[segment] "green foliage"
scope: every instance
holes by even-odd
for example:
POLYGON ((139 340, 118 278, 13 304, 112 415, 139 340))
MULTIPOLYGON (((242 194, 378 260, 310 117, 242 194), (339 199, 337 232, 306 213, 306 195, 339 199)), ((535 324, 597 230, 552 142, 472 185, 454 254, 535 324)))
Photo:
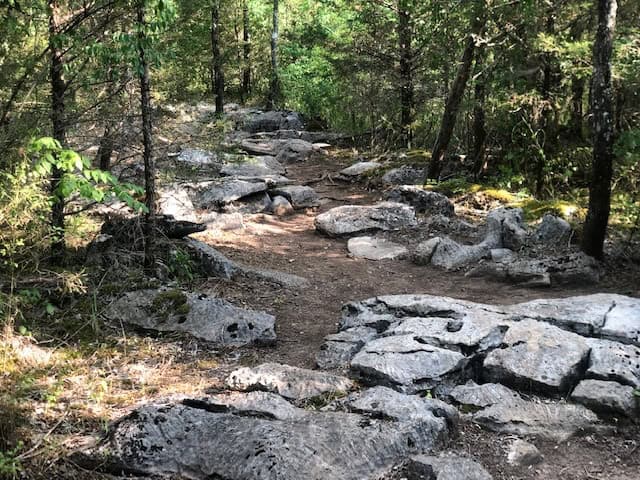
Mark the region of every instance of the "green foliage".
POLYGON ((195 276, 195 264, 190 254, 182 248, 175 248, 170 252, 167 266, 171 275, 175 278, 183 282, 192 282, 195 276))
POLYGON ((20 452, 24 445, 20 442, 13 448, 5 451, 0 450, 0 477, 5 478, 18 478, 23 471, 22 463, 19 457, 20 452))

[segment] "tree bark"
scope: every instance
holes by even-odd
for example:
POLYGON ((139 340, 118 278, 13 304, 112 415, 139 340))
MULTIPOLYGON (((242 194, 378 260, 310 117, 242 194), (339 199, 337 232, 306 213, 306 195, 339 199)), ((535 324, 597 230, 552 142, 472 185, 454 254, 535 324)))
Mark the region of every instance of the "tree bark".
POLYGON ((224 75, 219 41, 220 35, 220 23, 219 0, 213 0, 211 12, 211 35, 213 84, 212 88, 215 98, 215 107, 217 116, 221 116, 224 111, 224 75))
MULTIPOLYGON (((58 36, 60 32, 61 22, 60 6, 58 0, 48 0, 49 16, 49 31, 50 73, 51 95, 51 116, 53 132, 53 136, 64 149, 67 145, 67 137, 65 111, 65 96, 67 85, 64 79, 64 62, 63 53, 58 36)), ((64 217, 64 201, 61 197, 53 201, 50 222, 53 232, 53 237, 51 245, 51 255, 53 263, 63 263, 66 247, 64 217)), ((50 183, 50 191, 53 196, 61 183, 62 172, 54 166, 50 183)))
POLYGON ((581 140, 583 139, 583 120, 584 116, 583 105, 583 101, 585 89, 585 79, 573 76, 571 86, 572 95, 571 100, 571 107, 569 131, 572 137, 581 140))
POLYGON ((593 55, 592 100, 591 106, 593 126, 593 157, 592 176, 589 192, 589 205, 582 238, 582 248, 585 253, 599 259, 603 258, 605 240, 610 210, 612 167, 613 169, 614 121, 614 97, 611 79, 611 63, 617 8, 617 0, 596 0, 598 15, 598 25, 594 43, 593 55))
POLYGON ((268 98, 267 107, 270 110, 275 110, 280 102, 281 92, 281 88, 278 67, 278 55, 277 51, 278 47, 279 29, 279 0, 273 0, 273 25, 271 39, 271 76, 270 89, 268 98))
POLYGON ((455 79, 448 95, 438 135, 432 151, 432 156, 428 171, 427 178, 434 179, 439 178, 456 122, 457 116, 467 83, 469 78, 478 36, 483 29, 486 22, 486 0, 478 0, 473 10, 472 29, 465 42, 465 46, 455 79))
POLYGON ((412 37, 411 14, 408 0, 398 0, 398 22, 399 58, 401 90, 400 89, 401 111, 401 141, 404 147, 410 148, 412 141, 413 106, 414 96, 412 73, 413 54, 412 47, 412 37))
POLYGON ((486 117, 485 113, 486 91, 486 73, 483 72, 485 55, 485 51, 484 47, 479 47, 477 52, 475 61, 477 76, 475 80, 474 97, 473 126, 472 124, 473 145, 471 157, 473 161, 473 172, 476 179, 480 176, 485 166, 485 145, 487 134, 485 121, 486 117))
POLYGON ((145 255, 145 268, 152 268, 155 262, 153 252, 155 241, 155 229, 154 220, 156 213, 155 162, 153 156, 152 117, 151 107, 150 84, 149 67, 145 48, 146 38, 145 28, 146 24, 145 15, 145 0, 139 0, 137 6, 137 21, 139 29, 138 38, 139 71, 138 72, 140 88, 140 100, 142 121, 143 149, 146 206, 148 210, 145 221, 145 239, 144 243, 145 255))
POLYGON ((242 97, 244 102, 248 98, 251 93, 251 64, 250 60, 251 50, 250 22, 248 5, 247 0, 243 0, 243 59, 242 88, 242 97))

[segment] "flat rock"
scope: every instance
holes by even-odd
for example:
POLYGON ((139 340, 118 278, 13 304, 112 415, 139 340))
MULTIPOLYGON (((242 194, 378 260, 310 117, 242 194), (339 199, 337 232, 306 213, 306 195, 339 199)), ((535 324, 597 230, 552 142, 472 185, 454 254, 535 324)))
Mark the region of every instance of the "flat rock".
POLYGON ((252 155, 271 156, 275 157, 278 153, 281 147, 283 140, 256 139, 250 138, 248 139, 243 139, 240 144, 240 148, 252 155))
POLYGON ((292 131, 304 130, 304 123, 301 115, 297 112, 285 111, 269 111, 265 112, 258 112, 248 115, 240 125, 243 130, 250 133, 267 132, 271 132, 279 130, 294 130, 292 131))
POLYGON ((221 162, 219 160, 214 152, 192 148, 183 148, 175 159, 179 163, 191 167, 215 167, 219 168, 221 162))
POLYGON ((241 346, 251 344, 272 344, 276 341, 275 326, 275 317, 266 313, 247 310, 237 307, 222 299, 178 290, 162 289, 158 290, 141 290, 127 293, 112 303, 107 310, 107 315, 110 319, 136 325, 146 329, 168 332, 184 332, 196 337, 221 345, 241 346))
POLYGON ((244 220, 242 214, 238 213, 229 213, 207 212, 199 216, 201 222, 205 224, 208 230, 217 231, 221 231, 240 230, 244 228, 244 220))
POLYGON ((266 363, 253 368, 244 367, 232 372, 226 380, 227 386, 235 390, 250 391, 265 391, 277 394, 285 398, 295 400, 304 400, 326 395, 344 394, 354 388, 353 382, 347 378, 323 372, 304 369, 276 363, 266 363))
POLYGON ((426 190, 417 186, 409 185, 402 185, 395 187, 385 194, 385 200, 395 202, 407 204, 413 207, 417 213, 433 215, 442 215, 446 217, 451 217, 455 216, 454 204, 443 194, 426 190))
POLYGON ((240 177, 265 177, 285 174, 285 167, 272 156, 261 156, 257 157, 249 156, 240 156, 234 157, 234 161, 227 161, 220 171, 221 175, 240 177))
POLYGON ((615 381, 619 383, 637 388, 640 388, 640 348, 636 346, 623 344, 612 341, 596 339, 588 339, 587 342, 591 349, 586 377, 594 379, 615 381))
POLYGON ((267 191, 268 187, 267 183, 262 181, 252 182, 237 179, 229 177, 218 180, 198 183, 195 187, 197 198, 197 207, 205 209, 220 206, 254 194, 267 191))
POLYGON ((360 177, 366 174, 374 171, 381 168, 382 164, 373 161, 371 162, 358 162, 340 171, 339 175, 345 178, 351 179, 355 178, 360 177))
POLYGON ((316 207, 320 205, 320 200, 318 195, 312 187, 292 185, 290 186, 285 186, 270 190, 272 195, 281 196, 285 198, 290 202, 294 209, 299 209, 316 207))
POLYGON ((472 381, 464 385, 460 385, 454 388, 449 394, 453 401, 465 407, 484 408, 494 405, 501 405, 507 407, 511 405, 515 406, 520 404, 523 400, 519 394, 501 384, 491 383, 483 384, 479 385, 472 381))
POLYGON ((412 227, 417 224, 413 208, 402 204, 387 202, 383 202, 370 206, 340 206, 321 214, 316 217, 315 224, 317 230, 328 235, 335 236, 363 233, 379 230, 395 230, 408 227, 412 227))
POLYGON ((534 436, 557 441, 563 441, 578 434, 604 430, 600 421, 595 413, 580 405, 557 403, 542 403, 531 401, 523 401, 516 404, 496 404, 488 407, 476 413, 472 416, 473 421, 492 431, 522 436, 534 436))
POLYGON ((406 247, 388 240, 364 236, 366 237, 357 237, 349 239, 347 247, 351 255, 357 258, 362 258, 370 260, 380 260, 395 259, 406 255, 408 251, 406 247))
POLYGON ((276 160, 286 165, 288 164, 302 162, 309 160, 314 155, 323 153, 323 150, 317 146, 304 140, 298 139, 293 139, 289 140, 283 140, 277 148, 276 160))
POLYGON ((345 480, 377 479, 393 466, 412 454, 431 451, 446 439, 447 428, 445 419, 427 415, 420 421, 399 421, 387 418, 382 419, 353 413, 309 411, 283 405, 282 401, 258 396, 253 392, 232 398, 228 396, 194 400, 186 399, 178 403, 146 405, 116 422, 103 444, 87 454, 97 464, 112 471, 134 472, 138 475, 183 476, 197 480, 220 478, 231 480, 261 480, 267 478, 285 480, 339 478, 345 480))
POLYGON ((390 170, 384 174, 381 180, 383 184, 390 185, 423 185, 426 175, 426 170, 415 168, 404 164, 404 166, 390 170))
POLYGON ((531 320, 525 320, 510 326, 503 340, 506 348, 493 350, 487 356, 483 365, 483 374, 488 380, 524 389, 533 389, 544 393, 555 394, 566 393, 581 375, 581 370, 586 363, 590 350, 585 339, 578 335, 544 323, 531 320))
POLYGON ((351 368, 355 375, 365 383, 370 384, 388 386, 406 393, 413 393, 434 388, 444 382, 460 376, 468 361, 466 357, 460 353, 419 342, 411 335, 402 335, 379 338, 368 342, 354 357, 351 362, 351 368))
POLYGON ((177 220, 181 220, 195 222, 199 221, 195 207, 189 195, 187 190, 180 185, 176 183, 163 188, 158 193, 158 205, 159 213, 172 216, 177 220))
POLYGON ((403 478, 407 480, 418 480, 422 479, 437 480, 492 480, 493 477, 486 471, 482 465, 470 458, 453 453, 446 453, 439 456, 420 455, 412 456, 409 461, 404 464, 401 470, 394 478, 403 478))
POLYGON ((337 333, 326 336, 316 357, 316 363, 320 369, 334 369, 347 367, 353 357, 364 345, 368 341, 374 338, 377 334, 376 330, 368 327, 354 327, 337 333))
POLYGON ((231 260, 217 250, 205 243, 194 239, 186 239, 185 244, 197 262, 200 269, 206 274, 211 276, 237 280, 244 278, 258 279, 279 285, 286 288, 298 289, 307 287, 310 283, 305 278, 283 272, 258 268, 250 266, 237 262, 231 260))
POLYGON ((640 409, 640 399, 634 395, 634 387, 623 385, 613 381, 591 380, 582 380, 573 391, 570 398, 574 401, 583 405, 596 412, 613 415, 614 414, 621 414, 633 418, 640 409))

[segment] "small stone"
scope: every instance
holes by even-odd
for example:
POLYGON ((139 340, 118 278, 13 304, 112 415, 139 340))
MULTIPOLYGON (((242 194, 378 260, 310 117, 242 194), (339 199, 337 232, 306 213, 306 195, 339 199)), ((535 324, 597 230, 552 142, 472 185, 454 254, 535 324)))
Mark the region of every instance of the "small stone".
POLYGON ((373 237, 357 237, 349 239, 347 247, 351 255, 357 258, 362 258, 375 261, 379 260, 396 259, 407 254, 407 248, 399 244, 383 239, 372 238, 373 237))
POLYGON ((524 468, 541 463, 543 459, 542 455, 535 445, 523 440, 516 440, 510 445, 507 457, 508 463, 512 465, 522 467, 524 468))
POLYGON ((632 418, 638 411, 640 401, 634 394, 634 388, 629 386, 625 386, 616 382, 597 380, 582 380, 571 394, 571 399, 586 406, 596 412, 607 414, 621 414, 632 418))
POLYGON ((271 210, 274 215, 282 217, 285 216, 290 215, 294 213, 294 209, 290 202, 284 197, 280 196, 275 196, 272 201, 271 206, 271 210))

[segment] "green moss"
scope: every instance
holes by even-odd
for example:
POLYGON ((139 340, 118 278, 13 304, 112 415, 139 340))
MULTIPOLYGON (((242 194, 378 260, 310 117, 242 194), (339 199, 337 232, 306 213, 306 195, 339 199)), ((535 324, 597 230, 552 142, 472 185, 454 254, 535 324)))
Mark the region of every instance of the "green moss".
POLYGON ((568 220, 572 219, 581 218, 585 215, 585 210, 577 204, 561 200, 553 200, 543 201, 530 198, 515 203, 512 205, 522 208, 524 212, 526 220, 530 222, 542 218, 545 214, 550 213, 564 218, 568 220))
POLYGON ((185 293, 176 289, 172 289, 159 293, 154 299, 151 306, 151 311, 155 314, 162 316, 167 316, 176 314, 181 315, 185 315, 189 313, 190 307, 188 303, 188 299, 185 293))

